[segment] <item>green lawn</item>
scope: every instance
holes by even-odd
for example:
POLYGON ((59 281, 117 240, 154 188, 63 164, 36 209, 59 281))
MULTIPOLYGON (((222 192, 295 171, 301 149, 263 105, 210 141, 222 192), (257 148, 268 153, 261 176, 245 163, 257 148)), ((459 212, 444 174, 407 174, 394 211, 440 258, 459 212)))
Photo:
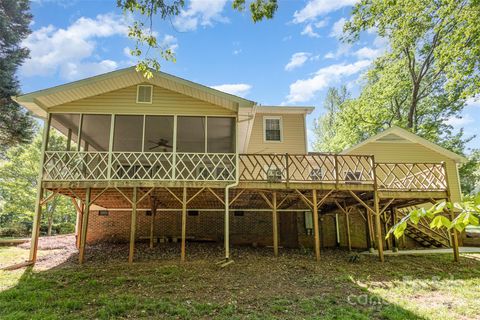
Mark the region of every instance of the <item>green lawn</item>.
MULTIPOLYGON (((478 303, 480 288, 480 255, 463 256, 459 264, 451 263, 451 255, 410 256, 386 257, 387 261, 383 266, 373 257, 362 257, 358 263, 348 263, 348 253, 337 251, 324 251, 320 263, 315 263, 309 251, 282 251, 284 255, 274 259, 269 249, 234 249, 235 262, 222 270, 213 263, 221 254, 221 248, 188 245, 189 261, 183 265, 178 263, 177 248, 156 248, 150 254, 147 248, 140 248, 136 262, 132 266, 125 262, 127 247, 90 250, 85 266, 76 265, 74 252, 71 260, 56 266, 48 265, 48 269, 40 263, 35 267, 13 271, 0 271, 0 319, 82 319, 87 318, 110 319, 116 318, 189 319, 203 318, 208 319, 399 319, 480 319, 478 303)), ((11 259, 16 262, 18 257, 26 254, 25 249, 0 247, 0 259, 11 259)), ((49 250, 41 250, 43 261, 48 261, 49 250)))

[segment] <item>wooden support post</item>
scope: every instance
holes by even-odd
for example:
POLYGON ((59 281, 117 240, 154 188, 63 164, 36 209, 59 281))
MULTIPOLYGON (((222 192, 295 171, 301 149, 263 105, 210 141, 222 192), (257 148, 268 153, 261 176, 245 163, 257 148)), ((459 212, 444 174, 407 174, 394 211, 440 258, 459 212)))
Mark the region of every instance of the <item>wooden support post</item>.
POLYGON ((32 234, 30 248, 29 257, 29 261, 33 263, 36 262, 40 229, 40 225, 42 212, 42 200, 44 191, 42 187, 43 169, 45 156, 45 152, 48 140, 49 130, 50 125, 51 121, 51 116, 52 115, 48 114, 47 119, 44 123, 41 152, 40 165, 39 163, 40 172, 37 181, 37 191, 35 207, 34 219, 32 227, 32 234))
POLYGON ((278 223, 277 202, 277 196, 276 192, 273 192, 272 197, 272 215, 273 235, 273 240, 274 256, 277 257, 278 255, 278 246, 279 242, 278 237, 278 223))
POLYGON ((314 234, 315 244, 315 250, 316 260, 320 262, 320 247, 319 230, 318 211, 317 196, 317 192, 314 188, 312 191, 313 195, 313 207, 312 205, 313 213, 314 234))
POLYGON ((374 249, 374 242, 372 228, 372 223, 371 214, 369 210, 365 209, 366 221, 366 226, 367 240, 367 244, 368 248, 372 253, 374 249))
POLYGON ((345 221, 347 237, 347 243, 348 249, 350 252, 352 248, 351 243, 350 227, 349 218, 350 211, 347 210, 346 214, 345 212, 345 221))
POLYGON ((383 243, 383 238, 381 230, 381 223, 379 207, 379 203, 378 194, 376 188, 375 189, 374 194, 375 222, 376 236, 377 248, 380 262, 384 262, 383 243))
MULTIPOLYGON (((459 251, 458 234, 457 230, 454 228, 452 228, 451 234, 454 259, 455 263, 459 261, 459 251)), ((451 203, 451 196, 449 178, 447 171, 446 163, 442 161, 442 165, 444 172, 446 185, 447 201, 451 203)), ((454 209, 450 210, 449 209, 450 219, 452 222, 455 218, 455 213, 454 209)))
POLYGON ((137 215, 137 187, 133 187, 132 202, 131 226, 130 238, 129 255, 129 260, 128 258, 129 263, 133 263, 134 256, 135 242, 136 233, 137 215))
MULTIPOLYGON (((390 211, 391 215, 391 219, 392 223, 391 222, 392 228, 397 222, 396 209, 393 207, 391 207, 390 211)), ((398 250, 398 242, 395 236, 391 235, 392 241, 392 251, 397 252, 398 250)))
POLYGON ((156 212, 157 212, 158 202, 156 198, 155 197, 151 197, 151 214, 150 233, 150 248, 152 249, 154 245, 154 228, 156 212))
POLYGON ((34 263, 36 262, 38 246, 38 241, 40 230, 40 226, 42 211, 42 206, 41 202, 43 193, 43 188, 40 186, 38 186, 35 207, 34 219, 32 229, 32 233, 30 249, 29 261, 34 263))
MULTIPOLYGON (((387 216, 385 210, 384 211, 382 214, 383 220, 384 233, 385 235, 387 234, 389 229, 388 225, 388 221, 387 216)), ((391 246, 390 243, 391 239, 390 238, 385 240, 386 248, 386 250, 391 250, 391 246)))
POLYGON ((185 262, 186 248, 186 229, 187 209, 187 188, 183 187, 182 208, 182 222, 181 237, 182 235, 181 244, 181 262, 185 262))
POLYGON ((81 228, 80 244, 79 253, 79 263, 83 265, 84 259, 85 247, 87 235, 88 223, 90 208, 91 202, 90 204, 91 194, 91 188, 87 188, 86 190, 86 194, 83 214, 81 228))
POLYGON ((82 224, 84 209, 84 204, 76 199, 72 198, 72 202, 73 202, 76 208, 77 213, 76 218, 76 246, 78 250, 80 247, 80 240, 81 236, 82 224))

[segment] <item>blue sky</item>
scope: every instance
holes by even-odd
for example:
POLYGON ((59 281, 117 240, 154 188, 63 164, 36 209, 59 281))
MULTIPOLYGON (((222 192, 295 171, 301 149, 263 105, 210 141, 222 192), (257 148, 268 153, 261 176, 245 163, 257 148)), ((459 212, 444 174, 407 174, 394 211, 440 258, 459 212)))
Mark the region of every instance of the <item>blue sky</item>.
MULTIPOLYGON (((317 108, 308 118, 308 127, 312 128, 314 120, 323 112, 322 103, 327 87, 346 84, 354 95, 358 93, 358 85, 361 75, 368 67, 371 61, 386 48, 387 43, 373 33, 365 33, 357 44, 349 47, 338 40, 344 21, 349 18, 351 7, 357 0, 311 0, 279 1, 279 10, 273 20, 254 24, 247 12, 239 13, 231 9, 231 2, 226 0, 189 0, 180 16, 170 21, 155 20, 154 29, 163 45, 175 50, 177 63, 162 62, 162 71, 242 96, 264 105, 311 105, 317 108)), ((65 0, 34 0, 32 4, 33 22, 31 27, 33 32, 24 42, 31 50, 31 58, 18 71, 24 93, 133 65, 135 61, 128 53, 134 44, 126 35, 128 21, 116 7, 116 0, 69 1, 65 0)), ((450 119, 451 123, 457 128, 464 127, 467 135, 479 134, 476 125, 480 120, 480 101, 471 100, 460 119, 450 119)), ((470 143, 469 147, 480 148, 480 136, 470 143)))

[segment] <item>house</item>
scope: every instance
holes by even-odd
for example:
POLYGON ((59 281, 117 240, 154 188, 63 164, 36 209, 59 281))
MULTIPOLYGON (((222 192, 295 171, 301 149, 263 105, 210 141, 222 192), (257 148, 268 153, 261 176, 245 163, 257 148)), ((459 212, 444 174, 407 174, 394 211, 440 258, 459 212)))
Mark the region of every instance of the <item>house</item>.
MULTIPOLYGON (((77 211, 79 262, 84 262, 86 244, 106 240, 130 242, 129 261, 133 262, 136 241, 147 240, 152 248, 159 241, 181 241, 181 261, 187 256, 187 242, 197 240, 224 241, 226 261, 230 259, 230 244, 251 244, 272 246, 275 256, 282 247, 312 246, 319 260, 322 246, 344 246, 350 248, 377 248, 383 262, 383 247, 392 248, 400 246, 394 241, 384 239, 385 232, 405 213, 406 208, 442 199, 457 199, 460 195, 456 165, 462 158, 399 128, 392 128, 340 154, 308 153, 305 117, 313 111, 313 107, 266 106, 161 72, 155 72, 153 78, 147 80, 133 68, 128 68, 20 96, 16 100, 45 121, 41 166, 30 257, 35 262, 42 206, 57 195, 70 197, 77 211), (62 134, 66 139, 62 148, 49 146, 49 135, 62 134)), ((408 237, 414 244, 429 246, 452 246, 458 259, 457 234, 440 234, 424 224, 409 227, 408 237)))

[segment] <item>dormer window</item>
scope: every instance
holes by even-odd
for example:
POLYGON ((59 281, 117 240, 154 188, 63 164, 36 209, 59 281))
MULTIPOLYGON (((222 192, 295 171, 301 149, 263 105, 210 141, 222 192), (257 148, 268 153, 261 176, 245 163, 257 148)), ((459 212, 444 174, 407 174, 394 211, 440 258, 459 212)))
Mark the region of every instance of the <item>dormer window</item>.
POLYGON ((281 142, 283 137, 282 136, 282 118, 278 116, 275 117, 271 116, 267 116, 269 117, 264 117, 264 141, 267 142, 281 142))
POLYGON ((136 102, 139 103, 143 103, 150 104, 152 103, 153 91, 153 86, 151 85, 138 85, 137 88, 137 97, 136 102))

